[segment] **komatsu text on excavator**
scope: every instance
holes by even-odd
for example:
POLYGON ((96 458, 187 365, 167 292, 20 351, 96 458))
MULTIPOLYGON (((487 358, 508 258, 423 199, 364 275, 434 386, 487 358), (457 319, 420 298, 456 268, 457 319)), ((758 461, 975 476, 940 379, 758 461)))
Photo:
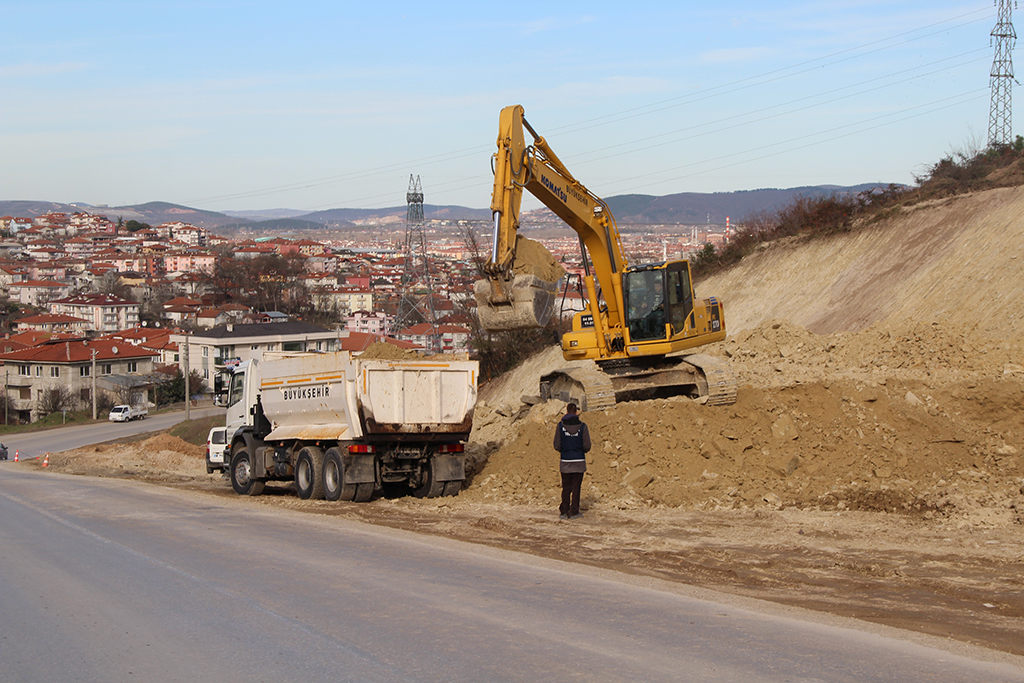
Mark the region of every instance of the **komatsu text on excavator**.
POLYGON ((518 234, 522 193, 525 188, 579 234, 583 259, 586 310, 574 314, 571 330, 561 338, 564 359, 597 362, 572 364, 541 378, 541 396, 575 401, 589 411, 624 401, 684 395, 706 398, 708 404, 723 405, 736 401, 735 377, 725 363, 709 355, 680 353, 725 338, 726 332, 722 303, 713 298, 695 299, 688 260, 680 260, 630 266, 623 257, 617 225, 606 203, 577 181, 540 135, 526 122, 522 105, 502 109, 494 163, 494 181, 491 206, 493 217, 493 244, 484 279, 475 282, 474 290, 481 326, 491 332, 545 326, 554 308, 558 283, 543 279, 521 257, 526 240, 518 234), (527 144, 524 129, 534 138, 532 144, 527 144))

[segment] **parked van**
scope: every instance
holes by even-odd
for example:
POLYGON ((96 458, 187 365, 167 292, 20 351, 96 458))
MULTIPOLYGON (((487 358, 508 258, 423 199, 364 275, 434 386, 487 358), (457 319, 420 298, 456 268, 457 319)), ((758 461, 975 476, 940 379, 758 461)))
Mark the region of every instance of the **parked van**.
POLYGON ((229 465, 226 456, 229 445, 227 442, 227 427, 216 427, 211 429, 208 435, 206 454, 206 461, 207 473, 210 474, 215 471, 222 472, 226 470, 229 465))
POLYGON ((108 419, 114 422, 125 422, 137 419, 144 419, 148 414, 147 408, 143 406, 118 405, 111 408, 108 419))

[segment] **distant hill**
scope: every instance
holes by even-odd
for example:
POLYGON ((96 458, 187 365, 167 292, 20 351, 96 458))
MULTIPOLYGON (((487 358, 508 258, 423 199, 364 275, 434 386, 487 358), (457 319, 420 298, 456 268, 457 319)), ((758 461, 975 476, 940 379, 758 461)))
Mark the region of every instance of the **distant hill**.
MULTIPOLYGON (((216 228, 216 232, 223 235, 229 235, 233 232, 243 229, 249 231, 267 233, 271 232, 286 233, 291 233, 305 231, 322 231, 327 227, 323 223, 306 220, 290 218, 279 218, 253 222, 252 221, 221 225, 216 228)), ((337 227, 346 227, 352 225, 345 223, 337 227)))
POLYGON ((152 225, 178 221, 208 228, 212 228, 231 223, 237 223, 239 219, 222 213, 209 211, 163 202, 153 202, 137 205, 110 207, 92 205, 85 203, 66 204, 40 201, 0 201, 0 215, 33 218, 48 212, 62 212, 71 213, 82 211, 95 215, 104 215, 114 221, 122 217, 125 221, 134 220, 152 225))
POLYGON ((247 221, 261 221, 285 218, 295 218, 308 213, 307 211, 281 208, 275 209, 236 211, 225 211, 224 213, 230 216, 247 221))
MULTIPOLYGON (((298 217, 304 220, 322 223, 333 227, 340 224, 352 224, 374 222, 388 222, 405 221, 409 207, 403 206, 374 209, 332 209, 305 214, 298 217)), ((428 220, 489 220, 491 213, 489 209, 474 209, 458 206, 443 206, 424 204, 424 218, 428 220)))
MULTIPOLYGON (((342 228, 373 223, 400 223, 406 221, 407 205, 373 209, 354 209, 338 208, 308 213, 287 209, 259 211, 238 211, 227 214, 162 202, 117 207, 95 206, 83 203, 65 204, 41 201, 0 201, 0 214, 18 217, 34 217, 50 211, 79 212, 104 215, 113 220, 120 218, 156 225, 167 222, 180 221, 212 229, 234 230, 244 226, 258 229, 315 230, 318 226, 342 228)), ((662 196, 635 194, 613 196, 606 199, 619 224, 684 224, 723 223, 728 216, 735 224, 759 212, 774 211, 787 205, 797 196, 812 198, 837 193, 856 193, 887 184, 873 183, 845 187, 828 185, 715 193, 684 193, 662 196)), ((476 209, 459 206, 424 204, 424 217, 428 220, 438 219, 488 221, 491 217, 489 208, 476 209)))
POLYGON ((606 199, 619 224, 674 223, 686 224, 723 223, 727 217, 737 223, 758 213, 775 211, 789 204, 798 196, 812 198, 831 195, 835 193, 857 193, 887 184, 881 182, 847 187, 833 186, 812 186, 784 189, 763 189, 722 193, 682 193, 664 196, 636 195, 621 195, 606 199))

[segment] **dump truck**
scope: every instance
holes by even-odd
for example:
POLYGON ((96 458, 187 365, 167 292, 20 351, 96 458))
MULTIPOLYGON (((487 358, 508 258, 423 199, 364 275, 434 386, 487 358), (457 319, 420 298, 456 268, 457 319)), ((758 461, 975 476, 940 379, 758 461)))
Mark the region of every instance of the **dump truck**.
POLYGON ((458 495, 465 477, 464 445, 471 431, 480 365, 475 361, 429 357, 406 359, 361 358, 345 351, 330 353, 266 353, 237 365, 230 379, 226 424, 230 438, 230 478, 233 489, 240 495, 259 495, 268 481, 293 481, 299 498, 365 502, 386 488, 426 498, 458 495))

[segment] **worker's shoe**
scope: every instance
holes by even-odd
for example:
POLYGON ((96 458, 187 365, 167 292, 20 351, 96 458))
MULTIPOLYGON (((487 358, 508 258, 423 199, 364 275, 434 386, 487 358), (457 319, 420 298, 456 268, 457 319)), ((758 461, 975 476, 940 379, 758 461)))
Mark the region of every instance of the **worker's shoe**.
POLYGON ((569 515, 565 513, 561 513, 559 516, 559 519, 565 520, 570 519, 569 515))
POLYGON ((583 517, 582 513, 578 513, 571 515, 567 516, 568 519, 578 519, 583 517))

